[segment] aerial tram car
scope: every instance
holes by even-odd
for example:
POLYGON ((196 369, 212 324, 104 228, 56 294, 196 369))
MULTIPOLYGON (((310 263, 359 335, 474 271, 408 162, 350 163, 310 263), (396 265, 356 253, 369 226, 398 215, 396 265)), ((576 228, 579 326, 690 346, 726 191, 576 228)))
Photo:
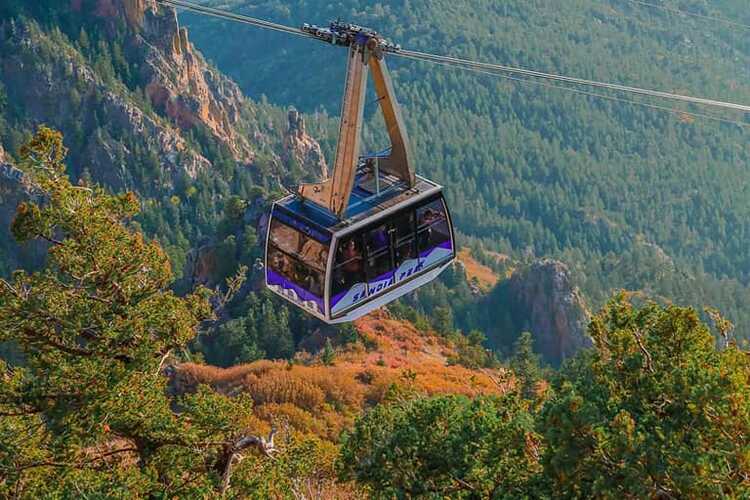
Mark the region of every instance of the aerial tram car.
POLYGON ((267 236, 265 259, 266 285, 270 290, 322 320, 331 324, 352 321, 426 284, 438 276, 454 260, 456 253, 453 227, 441 186, 415 174, 407 135, 385 61, 385 55, 400 49, 370 29, 350 24, 335 22, 326 28, 306 24, 301 29, 313 38, 348 48, 348 62, 338 141, 332 175, 320 183, 304 184, 295 193, 273 203, 267 236), (360 156, 360 140, 368 71, 371 75, 392 147, 384 152, 360 156))

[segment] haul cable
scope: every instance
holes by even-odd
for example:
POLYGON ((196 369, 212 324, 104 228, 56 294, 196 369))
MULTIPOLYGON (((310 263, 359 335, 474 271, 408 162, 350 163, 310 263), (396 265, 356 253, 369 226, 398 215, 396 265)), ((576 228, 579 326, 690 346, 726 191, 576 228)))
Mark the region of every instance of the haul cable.
MULTIPOLYGON (((608 89, 608 90, 714 107, 743 112, 750 112, 750 105, 746 105, 723 101, 617 84, 561 75, 505 65, 473 61, 464 59, 398 48, 390 51, 393 55, 409 59, 452 66, 462 69, 499 74, 514 74, 536 79, 548 80, 581 86, 608 89)), ((320 39, 301 29, 287 26, 256 18, 206 6, 183 0, 156 0, 163 4, 184 9, 211 16, 312 39, 320 39)))

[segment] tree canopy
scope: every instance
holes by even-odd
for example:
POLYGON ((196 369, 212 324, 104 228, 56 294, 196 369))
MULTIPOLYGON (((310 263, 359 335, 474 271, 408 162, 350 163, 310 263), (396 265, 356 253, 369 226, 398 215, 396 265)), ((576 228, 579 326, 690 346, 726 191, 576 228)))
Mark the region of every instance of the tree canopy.
MULTIPOLYGON (((693 309, 652 304, 636 308, 624 294, 616 297, 591 321, 590 332, 596 347, 569 362, 556 376, 539 410, 519 393, 528 391, 528 363, 514 360, 512 366, 519 370, 517 389, 500 398, 468 398, 449 396, 404 401, 379 407, 360 418, 352 432, 345 437, 341 457, 342 477, 363 481, 384 497, 459 498, 741 498, 750 494, 750 356, 732 343, 719 350, 711 333, 693 309)), ((532 359, 523 336, 518 346, 524 360, 532 359)))
MULTIPOLYGON (((208 291, 200 288, 182 298, 171 291, 172 274, 168 257, 156 242, 148 240, 128 222, 138 211, 138 199, 131 193, 112 196, 97 186, 73 185, 65 175, 62 135, 43 127, 22 151, 20 164, 33 199, 19 205, 12 231, 21 242, 40 238, 49 245, 47 266, 36 272, 16 271, 11 280, 0 280, 0 340, 16 343, 23 357, 20 366, 0 365, 0 496, 25 498, 97 496, 118 497, 207 497, 226 491, 239 455, 257 447, 266 456, 277 450, 272 439, 249 434, 253 401, 245 395, 230 398, 205 389, 178 397, 169 396, 166 360, 183 349, 202 323, 213 315, 208 291)), ((240 484, 248 478, 240 473, 240 484)))

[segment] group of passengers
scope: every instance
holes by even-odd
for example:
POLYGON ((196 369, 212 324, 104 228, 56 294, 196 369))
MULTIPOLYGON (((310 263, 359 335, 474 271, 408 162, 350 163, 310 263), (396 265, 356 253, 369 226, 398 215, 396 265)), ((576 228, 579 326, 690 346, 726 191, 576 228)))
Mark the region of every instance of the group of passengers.
MULTIPOLYGON (((362 244, 366 244, 367 272, 371 279, 388 274, 407 260, 417 258, 417 248, 422 249, 434 247, 448 235, 448 229, 441 230, 439 222, 445 220, 442 212, 428 206, 417 210, 417 241, 414 240, 414 212, 398 218, 391 224, 384 224, 368 232, 365 240, 354 237, 344 241, 337 253, 337 266, 334 272, 334 294, 347 290, 358 283, 364 283, 366 279, 362 244), (393 255, 395 262, 391 260, 391 241, 392 237, 395 245, 393 255)), ((324 286, 324 270, 327 264, 328 254, 327 247, 311 238, 300 238, 300 233, 280 224, 275 230, 274 244, 287 250, 268 249, 271 268, 315 296, 322 297, 324 286), (288 256, 288 251, 298 258, 288 256)))
POLYGON ((296 261, 280 251, 274 251, 271 256, 271 268, 308 291, 312 294, 319 297, 323 297, 323 281, 321 272, 307 266, 296 261))
MULTIPOLYGON (((340 264, 334 276, 338 290, 350 289, 354 284, 365 282, 364 267, 364 260, 356 237, 346 241, 340 248, 337 260, 340 264)), ((390 245, 390 236, 386 225, 383 225, 369 232, 367 240, 368 269, 375 275, 379 275, 391 270, 389 254, 385 260, 382 255, 384 249, 388 249, 390 245), (379 262, 388 261, 387 269, 380 269, 379 262)), ((418 239, 420 248, 428 248, 431 244, 434 224, 442 219, 440 212, 428 207, 420 213, 418 239)), ((416 258, 416 250, 412 239, 398 245, 395 251, 396 267, 408 259, 416 258)), ((402 228, 394 227, 395 234, 413 234, 410 228, 413 220, 413 214, 402 222, 406 225, 402 228)))

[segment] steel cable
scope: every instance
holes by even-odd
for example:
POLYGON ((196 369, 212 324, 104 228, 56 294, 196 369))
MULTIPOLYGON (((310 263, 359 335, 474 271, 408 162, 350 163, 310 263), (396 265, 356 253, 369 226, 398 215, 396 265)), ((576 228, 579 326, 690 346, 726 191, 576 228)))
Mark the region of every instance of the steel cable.
MULTIPOLYGON (((750 112, 750 106, 741 104, 636 87, 555 74, 498 64, 479 62, 453 57, 432 54, 404 49, 400 49, 390 54, 400 57, 451 66, 464 69, 499 75, 504 74, 514 74, 531 78, 555 81, 574 85, 606 89, 614 91, 627 93, 726 109, 743 112, 750 112)), ((219 18, 238 22, 312 39, 318 38, 300 29, 244 15, 237 14, 183 0, 156 0, 163 4, 219 18)), ((696 117, 701 115, 693 113, 696 117)))
POLYGON ((239 22, 277 31, 304 37, 307 38, 314 38, 310 34, 305 32, 298 28, 291 27, 240 14, 236 14, 231 12, 181 0, 156 0, 160 3, 219 18, 239 22))
POLYGON ((729 109, 737 111, 750 112, 750 106, 729 102, 683 95, 629 86, 548 73, 503 65, 478 62, 446 56, 442 56, 403 49, 392 55, 435 63, 442 63, 468 69, 478 69, 490 72, 497 72, 515 74, 531 77, 585 86, 600 88, 641 95, 729 109))

